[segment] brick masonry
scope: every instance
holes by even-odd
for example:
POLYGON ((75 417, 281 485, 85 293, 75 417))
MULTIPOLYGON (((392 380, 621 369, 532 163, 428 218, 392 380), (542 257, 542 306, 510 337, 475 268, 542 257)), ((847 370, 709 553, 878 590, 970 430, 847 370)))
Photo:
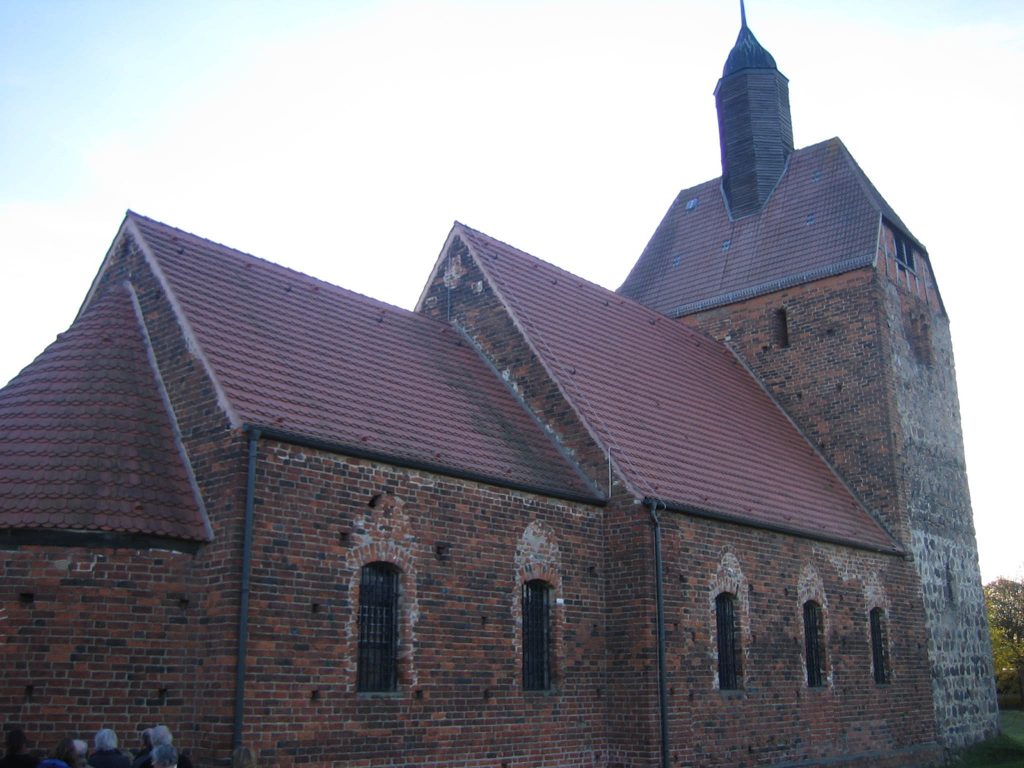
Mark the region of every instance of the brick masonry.
POLYGON ((939 739, 950 748, 973 742, 995 733, 997 709, 992 680, 991 656, 966 474, 949 325, 928 262, 919 256, 912 271, 896 264, 892 229, 883 225, 875 266, 686 317, 684 321, 728 342, 764 382, 769 391, 855 491, 912 555, 917 580, 913 587, 925 616, 935 719, 939 739), (780 309, 788 326, 788 340, 779 336, 780 309))
MULTIPOLYGON (((650 515, 610 473, 606 457, 526 344, 458 240, 428 289, 423 309, 454 322, 592 481, 610 496, 605 507, 563 501, 265 438, 258 441, 243 737, 267 764, 360 766, 581 766, 635 768, 660 764, 655 586, 650 515), (400 570, 398 691, 374 694, 355 691, 359 569, 382 560, 400 570), (553 588, 553 691, 522 691, 521 586, 540 577, 553 588)), ((980 680, 990 672, 978 621, 978 583, 960 445, 951 375, 938 370, 952 357, 936 294, 911 293, 875 270, 864 270, 688 319, 731 343, 867 505, 898 536, 913 557, 891 556, 662 511, 671 766, 923 765, 941 757, 941 745, 989 731, 992 715, 980 680), (742 658, 740 690, 720 691, 717 678, 714 601, 720 591, 736 593, 742 658), (801 605, 812 597, 823 606, 827 684, 806 686, 801 605), (868 614, 873 607, 884 610, 890 682, 874 683, 868 614), (790 346, 779 350, 772 332, 780 306, 787 309, 790 346)), ((126 279, 135 286, 156 357, 215 537, 193 553, 142 548, 127 540, 105 548, 32 545, 0 549, 5 676, 0 686, 0 717, 23 725, 46 746, 61 735, 114 727, 129 744, 139 728, 165 721, 201 766, 223 762, 231 748, 248 436, 229 420, 144 256, 127 237, 105 265, 96 292, 126 279)))

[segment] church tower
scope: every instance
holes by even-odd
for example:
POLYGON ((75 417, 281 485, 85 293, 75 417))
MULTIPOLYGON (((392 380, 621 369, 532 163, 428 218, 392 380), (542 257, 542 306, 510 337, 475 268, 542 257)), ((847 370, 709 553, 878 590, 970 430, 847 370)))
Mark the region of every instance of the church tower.
POLYGON ((793 151, 787 82, 744 20, 716 90, 723 176, 681 191, 619 292, 728 343, 866 506, 903 546, 918 578, 904 588, 908 602, 899 609, 923 617, 918 652, 929 657, 936 736, 948 748, 973 743, 996 732, 997 714, 989 640, 965 464, 949 322, 927 250, 877 191, 838 138, 793 151))

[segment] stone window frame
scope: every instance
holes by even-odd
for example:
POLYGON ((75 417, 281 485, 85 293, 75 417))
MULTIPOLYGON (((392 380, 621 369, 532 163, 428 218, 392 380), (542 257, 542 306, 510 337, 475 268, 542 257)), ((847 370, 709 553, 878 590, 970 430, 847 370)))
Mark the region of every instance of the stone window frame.
POLYGON ((747 656, 752 643, 751 630, 750 597, 752 588, 748 583, 738 559, 732 551, 724 550, 715 573, 709 584, 707 596, 708 645, 713 688, 727 694, 732 694, 745 688, 748 675, 747 656), (735 629, 735 664, 736 674, 735 687, 722 687, 719 659, 718 616, 717 599, 725 592, 733 597, 735 629))
POLYGON ((798 636, 794 637, 799 646, 804 687, 810 690, 827 690, 834 691, 834 679, 831 664, 832 659, 828 646, 830 616, 828 600, 821 577, 812 562, 806 562, 800 572, 797 592, 798 598, 795 606, 797 619, 796 627, 801 628, 798 636), (809 667, 808 654, 811 649, 808 644, 808 634, 806 628, 805 606, 810 602, 815 604, 820 612, 820 621, 815 634, 817 638, 818 662, 820 684, 811 685, 811 678, 808 673, 809 667))
POLYGON ((419 618, 418 596, 416 587, 417 575, 415 561, 408 550, 392 541, 377 541, 367 543, 353 550, 345 560, 349 570, 350 617, 345 629, 345 635, 350 647, 346 665, 353 690, 359 697, 387 697, 396 696, 418 684, 418 676, 414 660, 414 643, 415 627, 419 618), (373 563, 386 563, 398 571, 398 635, 396 669, 396 687, 390 691, 358 691, 359 623, 359 614, 362 568, 373 563))
POLYGON ((557 534, 553 528, 545 522, 535 520, 528 524, 521 535, 516 549, 514 579, 515 589, 512 593, 510 604, 515 631, 513 638, 518 685, 522 693, 530 695, 554 695, 559 693, 562 673, 560 661, 565 658, 563 581, 560 567, 561 557, 557 534), (523 614, 523 589, 530 581, 542 581, 549 587, 548 598, 549 614, 548 659, 549 681, 548 688, 531 690, 524 687, 523 670, 524 661, 523 614))

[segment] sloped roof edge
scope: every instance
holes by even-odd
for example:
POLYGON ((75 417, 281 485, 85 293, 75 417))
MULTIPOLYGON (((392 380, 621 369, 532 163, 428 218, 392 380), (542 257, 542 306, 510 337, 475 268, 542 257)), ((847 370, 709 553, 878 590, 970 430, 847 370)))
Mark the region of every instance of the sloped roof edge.
POLYGON ((152 342, 134 286, 126 281, 124 285, 129 294, 142 337, 148 361, 169 421, 174 441, 195 499, 201 524, 206 534, 206 541, 213 541, 213 530, 188 452, 183 440, 176 416, 153 350, 152 342))
MULTIPOLYGON (((579 400, 583 393, 570 393, 562 383, 572 377, 560 375, 552 369, 549 360, 554 356, 543 353, 536 345, 543 344, 543 339, 534 340, 534 334, 523 327, 518 313, 510 302, 506 292, 501 289, 500 282, 487 267, 486 261, 474 246, 471 239, 461 238, 477 264, 487 278, 499 301, 506 310, 515 327, 523 337, 526 343, 560 393, 570 405, 595 444, 604 452, 618 477, 625 485, 629 493, 638 499, 643 498, 645 493, 635 487, 631 481, 629 473, 622 471, 619 466, 619 457, 626 458, 626 453, 616 445, 612 445, 612 441, 601 436, 585 414, 594 410, 593 408, 581 409, 579 400)), ((452 234, 470 233, 491 239, 495 239, 456 221, 452 234)), ((575 278, 576 276, 552 265, 556 268, 575 278)), ((503 243, 506 247, 518 250, 509 244, 503 243)))

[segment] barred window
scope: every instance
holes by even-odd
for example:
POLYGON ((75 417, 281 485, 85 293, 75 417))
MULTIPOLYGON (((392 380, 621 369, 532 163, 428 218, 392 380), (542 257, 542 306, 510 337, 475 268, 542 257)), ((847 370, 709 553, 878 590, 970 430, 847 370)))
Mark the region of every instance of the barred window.
POLYGON ((889 664, 885 616, 882 609, 876 607, 870 611, 869 615, 871 639, 872 661, 874 680, 877 684, 884 684, 889 682, 889 664))
POLYGON ((363 692, 393 691, 397 689, 398 621, 399 572, 392 564, 377 562, 362 567, 359 600, 359 630, 357 690, 363 692))
POLYGON ((719 689, 724 690, 738 689, 741 676, 739 634, 735 595, 724 592, 716 596, 718 671, 719 689))
POLYGON ((551 686, 550 641, 550 586, 542 580, 532 580, 523 585, 522 597, 523 647, 523 686, 525 690, 548 690, 551 686))
POLYGON ((805 603, 803 607, 803 612, 805 636, 805 647, 807 682, 808 687, 823 687, 825 676, 824 626, 822 611, 820 605, 812 600, 805 603))

